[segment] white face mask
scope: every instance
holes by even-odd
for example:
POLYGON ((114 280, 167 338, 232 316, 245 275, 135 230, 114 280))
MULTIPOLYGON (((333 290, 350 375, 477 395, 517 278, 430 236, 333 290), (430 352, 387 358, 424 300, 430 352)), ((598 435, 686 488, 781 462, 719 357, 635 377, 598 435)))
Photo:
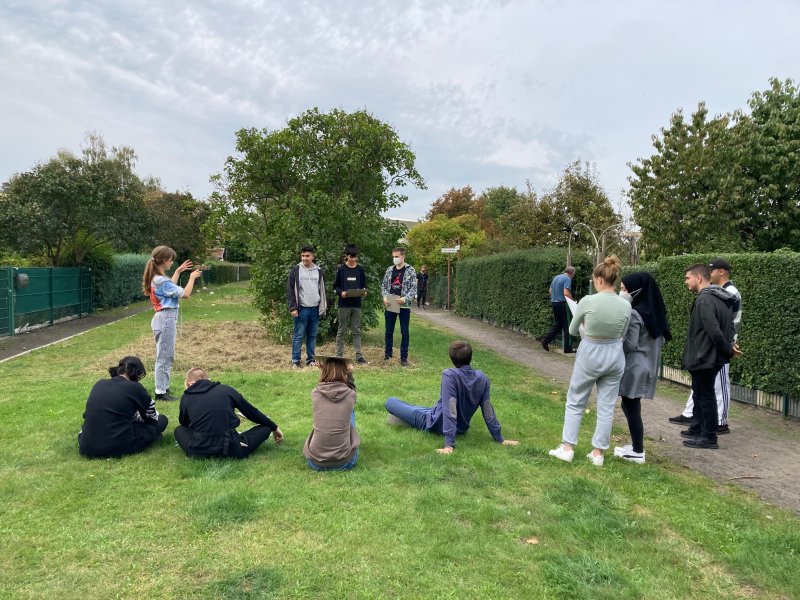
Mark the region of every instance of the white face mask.
POLYGON ((632 302, 633 298, 628 292, 624 291, 620 291, 619 294, 620 297, 628 301, 628 302, 632 302))
POLYGON ((401 264, 403 260, 403 258, 401 257, 393 257, 393 264, 396 265, 396 266, 401 264))

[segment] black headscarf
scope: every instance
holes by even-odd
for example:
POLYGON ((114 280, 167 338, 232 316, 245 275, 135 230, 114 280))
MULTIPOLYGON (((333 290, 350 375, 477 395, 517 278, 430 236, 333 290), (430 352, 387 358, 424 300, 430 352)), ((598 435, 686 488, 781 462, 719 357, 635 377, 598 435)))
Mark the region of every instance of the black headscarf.
POLYGON ((666 341, 670 341, 672 337, 667 318, 666 309, 660 290, 654 278, 648 272, 634 272, 622 278, 622 282, 632 298, 632 306, 640 315, 648 332, 655 339, 663 335, 666 341))

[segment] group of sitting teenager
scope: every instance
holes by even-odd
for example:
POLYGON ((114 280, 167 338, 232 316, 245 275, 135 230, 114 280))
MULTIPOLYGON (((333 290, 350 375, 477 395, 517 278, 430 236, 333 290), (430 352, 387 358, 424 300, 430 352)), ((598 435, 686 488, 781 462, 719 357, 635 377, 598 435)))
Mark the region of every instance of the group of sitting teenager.
MULTIPOLYGON (((250 403, 232 387, 211 380, 202 368, 192 368, 186 375, 179 410, 179 425, 174 432, 175 441, 189 457, 213 457, 246 458, 272 435, 279 445, 285 438, 277 424, 250 403), (256 424, 242 434, 236 430, 241 424, 239 414, 256 424)), ((160 437, 168 423, 167 417, 158 413, 154 401, 140 382, 147 373, 139 357, 127 356, 109 370, 111 378, 98 381, 91 390, 84 414, 84 423, 78 438, 80 454, 92 458, 118 457, 141 452, 160 437)), ((490 384, 485 374, 471 367, 472 349, 467 342, 457 341, 450 344, 449 353, 453 366, 442 373, 440 398, 433 407, 410 406, 396 398, 389 398, 386 403, 390 423, 405 425, 444 436, 444 446, 437 451, 446 454, 453 452, 456 435, 466 433, 472 417, 479 408, 493 439, 504 445, 517 445, 517 441, 504 439, 490 400, 490 384)), ((303 450, 308 466, 316 470, 349 470, 357 464, 360 441, 355 422, 356 388, 351 361, 338 357, 317 357, 321 373, 319 382, 311 393, 313 424, 303 450)))

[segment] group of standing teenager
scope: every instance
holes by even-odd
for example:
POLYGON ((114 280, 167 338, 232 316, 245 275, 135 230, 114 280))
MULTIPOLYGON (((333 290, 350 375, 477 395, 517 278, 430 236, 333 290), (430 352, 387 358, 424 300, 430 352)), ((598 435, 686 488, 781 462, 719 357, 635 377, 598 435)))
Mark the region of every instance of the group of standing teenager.
MULTIPOLYGON (((648 272, 635 272, 621 278, 621 266, 617 257, 608 257, 593 270, 592 278, 597 293, 581 298, 565 337, 564 349, 571 349, 569 335, 582 336, 568 390, 561 444, 549 452, 551 456, 572 463, 581 421, 593 387, 597 388, 596 427, 587 459, 596 466, 604 465, 604 452, 610 447, 610 436, 617 397, 621 397, 621 406, 629 428, 631 443, 614 449, 614 456, 639 464, 645 462, 644 429, 641 413, 641 400, 654 398, 661 353, 664 344, 672 339, 664 301, 655 279, 648 272)), ((724 369, 722 385, 728 398, 727 363, 740 353, 736 340, 741 313, 741 297, 735 289, 731 290, 712 281, 712 271, 724 271, 726 280, 731 267, 725 260, 718 259, 708 264, 693 264, 685 270, 685 285, 695 295, 682 361, 683 368, 690 373, 692 381, 692 412, 688 429, 681 432, 686 447, 718 449, 717 434, 721 426, 714 387, 724 369)), ((545 351, 564 321, 554 298, 554 327, 541 342, 545 351)), ((550 291, 561 286, 570 298, 569 288, 575 271, 571 268, 554 280, 550 291)), ((723 278, 717 274, 717 283, 723 278)))

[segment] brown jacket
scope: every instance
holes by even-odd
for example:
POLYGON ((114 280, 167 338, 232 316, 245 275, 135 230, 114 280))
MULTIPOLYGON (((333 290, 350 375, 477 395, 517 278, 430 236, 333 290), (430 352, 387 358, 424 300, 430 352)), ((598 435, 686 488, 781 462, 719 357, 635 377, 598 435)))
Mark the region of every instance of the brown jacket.
POLYGON ((318 384, 312 392, 313 428, 304 446, 304 455, 318 466, 335 467, 345 465, 353 457, 359 446, 360 440, 352 420, 356 397, 355 390, 343 382, 327 382, 318 384))

